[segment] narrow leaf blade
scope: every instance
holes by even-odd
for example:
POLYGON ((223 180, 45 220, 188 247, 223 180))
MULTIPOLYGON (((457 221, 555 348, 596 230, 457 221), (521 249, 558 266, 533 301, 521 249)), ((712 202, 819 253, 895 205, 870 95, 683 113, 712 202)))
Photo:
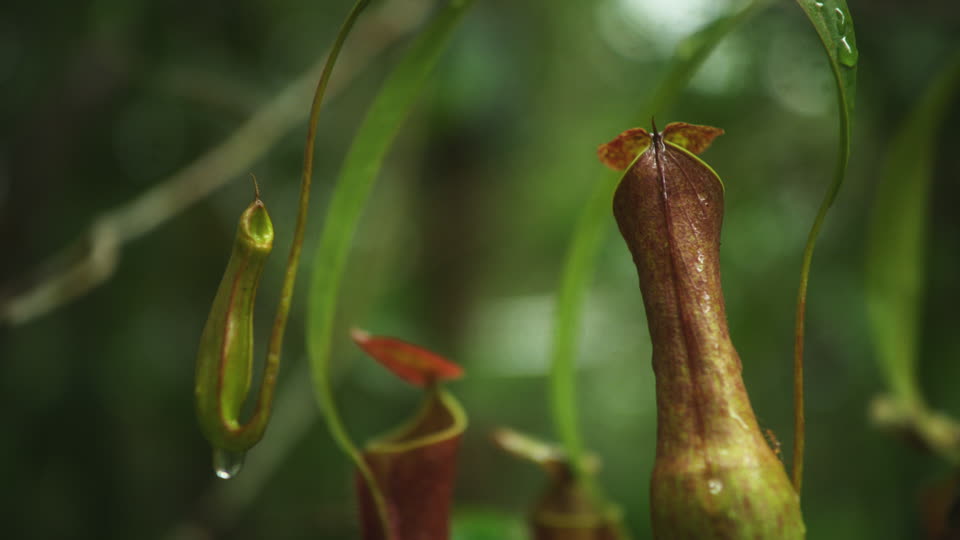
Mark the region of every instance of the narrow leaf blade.
POLYGON ((383 501, 370 470, 346 430, 336 408, 332 393, 329 368, 334 317, 339 291, 350 246, 363 209, 383 160, 395 136, 459 22, 472 4, 472 0, 457 0, 448 4, 420 34, 388 78, 372 104, 349 150, 331 199, 311 271, 307 313, 307 345, 316 397, 334 440, 354 462, 370 488, 381 514, 385 518, 383 501))
POLYGON ((921 99, 908 115, 889 148, 887 161, 877 189, 869 235, 866 272, 866 289, 868 318, 881 369, 894 396, 901 404, 909 408, 921 406, 923 401, 916 377, 917 343, 923 287, 925 240, 927 233, 927 209, 937 131, 960 85, 960 55, 956 55, 931 85, 921 99))

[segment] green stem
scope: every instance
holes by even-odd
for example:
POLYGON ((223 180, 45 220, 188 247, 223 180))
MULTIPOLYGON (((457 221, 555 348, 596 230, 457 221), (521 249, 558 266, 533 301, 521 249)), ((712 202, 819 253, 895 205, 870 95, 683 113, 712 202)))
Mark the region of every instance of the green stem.
POLYGON ((832 18, 824 20, 821 3, 815 4, 817 8, 811 8, 805 0, 798 0, 819 34, 836 82, 837 90, 839 126, 838 157, 832 182, 820 206, 809 234, 803 254, 796 310, 793 368, 794 380, 794 441, 793 445, 792 482, 799 497, 802 491, 802 480, 805 452, 805 414, 803 354, 804 350, 806 300, 810 270, 815 245, 827 213, 835 200, 844 180, 851 147, 851 119, 855 87, 855 56, 851 63, 843 64, 838 55, 839 38, 851 51, 856 51, 852 20, 844 0, 839 1, 835 11, 846 14, 844 27, 838 30, 832 18), (841 35, 833 35, 839 31, 841 35))
POLYGON ((359 14, 368 4, 370 0, 358 0, 342 25, 329 54, 314 94, 309 118, 301 180, 298 211, 293 240, 288 259, 280 297, 269 343, 266 363, 255 416, 262 414, 269 417, 276 385, 283 339, 291 305, 306 226, 313 169, 313 159, 318 120, 324 95, 337 58, 344 42, 359 14))
MULTIPOLYGON (((349 33, 360 14, 369 5, 369 0, 357 0, 341 26, 330 52, 317 86, 311 106, 305 145, 301 184, 299 211, 295 232, 294 249, 291 250, 290 261, 298 261, 301 253, 303 237, 305 233, 306 220, 313 169, 313 163, 318 121, 324 94, 338 56, 349 33)), ((288 268, 280 304, 288 310, 292 296, 293 282, 296 272, 296 262, 288 268)), ((370 484, 372 495, 382 522, 387 525, 386 506, 381 493, 375 484, 370 484)), ((273 338, 277 336, 278 327, 281 335, 286 321, 286 315, 281 319, 279 313, 274 326, 273 338)), ((347 437, 340 426, 341 436, 347 437)), ((271 340, 271 353, 275 341, 271 340)), ((276 343, 277 352, 281 344, 276 343)))
POLYGON ((793 448, 792 481, 797 494, 801 494, 803 468, 805 452, 805 410, 804 387, 804 364, 803 360, 804 348, 806 300, 811 263, 816 242, 827 213, 836 197, 843 180, 848 162, 850 143, 847 114, 839 114, 841 127, 840 144, 841 151, 837 162, 833 184, 822 202, 810 231, 803 254, 796 310, 794 353, 793 369, 794 381, 794 441, 793 448))
MULTIPOLYGON (((221 416, 220 420, 231 433, 230 438, 245 449, 259 441, 270 419, 277 385, 277 374, 280 369, 280 357, 297 275, 309 207, 311 178, 313 170, 313 149, 316 136, 316 126, 324 93, 336 60, 347 34, 367 0, 360 0, 346 20, 328 57, 314 95, 307 135, 307 145, 304 158, 303 175, 300 185, 300 200, 293 240, 291 244, 276 314, 267 349, 267 357, 264 363, 263 378, 251 418, 243 425, 231 424, 221 416)), ((255 201, 260 205, 260 189, 254 176, 255 201)), ((218 380, 217 396, 223 392, 224 379, 222 374, 218 380)), ((225 331, 231 332, 229 323, 225 331)))

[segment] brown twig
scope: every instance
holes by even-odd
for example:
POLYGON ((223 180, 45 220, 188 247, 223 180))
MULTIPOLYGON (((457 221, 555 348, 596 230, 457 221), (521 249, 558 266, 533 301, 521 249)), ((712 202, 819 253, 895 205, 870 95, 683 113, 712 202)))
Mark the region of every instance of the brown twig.
MULTIPOLYGON (((34 272, 43 275, 34 285, 0 299, 0 324, 17 325, 23 324, 54 310, 81 296, 110 278, 115 270, 122 246, 151 231, 245 172, 286 134, 306 120, 315 85, 326 59, 326 51, 323 57, 257 110, 225 140, 178 171, 129 201, 94 218, 86 233, 37 268, 52 268, 47 272, 34 272)), ((371 59, 394 43, 422 21, 431 3, 394 0, 386 3, 357 25, 357 45, 343 55, 336 78, 331 80, 327 94, 333 96, 341 92, 371 59)))
POLYGON ((899 399, 893 395, 878 395, 870 404, 870 418, 876 426, 899 435, 905 440, 933 455, 938 456, 954 467, 960 466, 960 424, 949 416, 929 408, 923 403, 912 403, 899 399))

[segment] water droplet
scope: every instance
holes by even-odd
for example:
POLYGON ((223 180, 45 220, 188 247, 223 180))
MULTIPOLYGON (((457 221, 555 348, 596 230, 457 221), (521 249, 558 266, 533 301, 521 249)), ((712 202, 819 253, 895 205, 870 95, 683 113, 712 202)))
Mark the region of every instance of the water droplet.
POLYGON ((708 482, 708 490, 710 494, 715 495, 719 494, 723 488, 723 484, 720 480, 716 479, 709 479, 708 482))
POLYGON ((214 471, 217 477, 225 480, 234 478, 240 471, 243 465, 245 453, 241 452, 235 452, 219 449, 214 449, 213 454, 213 465, 214 471))
POLYGON ((853 67, 857 64, 858 58, 858 51, 851 46, 845 35, 840 40, 840 44, 838 48, 838 58, 841 64, 847 67, 853 67))
POLYGON ((697 256, 697 262, 695 266, 696 271, 702 273, 704 270, 704 266, 705 258, 704 254, 700 251, 698 251, 697 256))
POLYGON ((846 33, 847 27, 846 18, 844 12, 839 8, 835 8, 834 12, 836 17, 836 24, 837 32, 842 35, 846 33))
POLYGON ((815 4, 817 8, 822 10, 824 7, 824 3, 822 2, 815 2, 815 4))
POLYGON ((729 412, 730 417, 734 420, 745 430, 749 431, 749 426, 736 412, 731 409, 729 412))

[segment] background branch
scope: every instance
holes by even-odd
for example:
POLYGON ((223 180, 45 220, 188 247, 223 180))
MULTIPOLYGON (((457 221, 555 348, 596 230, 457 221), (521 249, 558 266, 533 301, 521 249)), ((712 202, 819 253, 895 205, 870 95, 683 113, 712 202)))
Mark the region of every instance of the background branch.
MULTIPOLYGON (((322 57, 275 96, 260 107, 224 141, 133 199, 94 218, 86 231, 75 241, 40 265, 31 280, 34 284, 18 291, 8 291, 0 301, 0 324, 21 325, 54 310, 83 295, 107 280, 113 275, 123 246, 158 227, 232 180, 242 175, 282 137, 306 119, 315 85, 327 57, 326 50, 322 57)), ((336 77, 331 80, 328 93, 331 97, 340 93, 371 59, 397 41, 422 21, 431 4, 396 0, 386 3, 356 26, 357 45, 344 52, 336 77)))

